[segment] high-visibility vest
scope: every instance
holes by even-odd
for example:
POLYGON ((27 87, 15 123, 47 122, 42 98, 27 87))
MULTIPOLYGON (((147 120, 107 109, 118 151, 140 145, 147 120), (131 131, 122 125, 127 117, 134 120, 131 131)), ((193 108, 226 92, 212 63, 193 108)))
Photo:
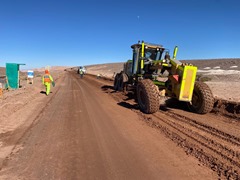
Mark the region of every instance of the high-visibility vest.
POLYGON ((51 81, 50 76, 46 74, 45 76, 44 74, 44 82, 49 82, 50 84, 51 81))

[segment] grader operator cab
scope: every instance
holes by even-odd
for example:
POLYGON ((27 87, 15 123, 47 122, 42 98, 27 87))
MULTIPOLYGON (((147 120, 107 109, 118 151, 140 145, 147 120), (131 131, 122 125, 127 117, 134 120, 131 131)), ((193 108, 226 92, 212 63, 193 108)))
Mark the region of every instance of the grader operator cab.
POLYGON ((162 45, 149 43, 146 43, 142 41, 132 45, 133 55, 132 60, 128 60, 124 65, 122 72, 116 74, 114 81, 114 89, 117 91, 127 91, 131 88, 136 94, 137 100, 141 111, 149 114, 157 112, 159 110, 161 97, 165 96, 178 99, 180 101, 187 102, 189 109, 194 112, 201 114, 205 114, 211 111, 214 103, 214 99, 211 90, 205 83, 196 81, 197 67, 190 64, 182 63, 176 59, 178 48, 176 45, 172 59, 169 54, 169 50, 165 49, 162 45))

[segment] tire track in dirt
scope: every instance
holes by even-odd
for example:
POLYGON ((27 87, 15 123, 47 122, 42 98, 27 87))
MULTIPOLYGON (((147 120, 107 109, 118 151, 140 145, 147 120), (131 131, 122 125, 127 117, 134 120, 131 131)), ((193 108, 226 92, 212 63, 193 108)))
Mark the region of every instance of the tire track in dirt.
MULTIPOLYGON (((213 161, 209 161, 208 164, 211 168, 214 166, 218 167, 213 170, 217 171, 220 176, 226 176, 235 179, 239 178, 240 163, 240 154, 236 149, 240 148, 240 144, 233 146, 236 148, 233 148, 232 144, 228 139, 223 142, 222 143, 222 139, 218 140, 218 137, 215 133, 214 138, 210 132, 210 138, 208 138, 206 132, 204 132, 205 136, 201 135, 202 130, 197 128, 192 127, 188 122, 179 121, 175 119, 169 118, 166 116, 163 118, 157 114, 152 118, 152 123, 156 125, 160 125, 166 129, 170 130, 170 134, 174 133, 178 135, 183 139, 185 139, 185 143, 188 142, 191 146, 188 147, 187 152, 192 149, 192 146, 198 147, 205 155, 205 157, 209 157, 206 159, 213 159, 210 157, 213 157, 217 160, 213 161)), ((198 160, 203 161, 202 158, 198 160)), ((196 154, 192 154, 196 157, 196 154)), ((148 120, 149 123, 149 117, 148 120)))
POLYGON ((232 179, 236 179, 236 180, 240 178, 239 153, 233 150, 232 149, 233 155, 226 152, 224 148, 220 146, 215 148, 216 140, 207 139, 202 136, 196 136, 195 137, 196 133, 190 133, 193 131, 190 129, 186 129, 184 126, 180 127, 181 126, 176 127, 171 124, 167 122, 162 118, 155 116, 156 119, 147 116, 141 112, 137 112, 142 120, 148 124, 149 126, 154 128, 158 130, 174 142, 180 147, 183 148, 186 154, 190 155, 196 158, 204 165, 208 167, 217 173, 220 178, 232 179), (232 158, 231 156, 235 156, 232 158))
POLYGON ((166 112, 166 114, 179 120, 179 121, 186 122, 192 125, 192 126, 202 130, 203 131, 204 131, 224 140, 228 141, 235 145, 240 145, 240 138, 232 135, 228 133, 222 131, 213 127, 209 126, 205 124, 190 118, 183 116, 172 111, 170 113, 166 112))
POLYGON ((217 173, 219 177, 223 177, 227 179, 240 179, 240 151, 239 153, 240 145, 240 138, 229 134, 213 127, 197 121, 193 119, 180 115, 171 111, 165 112, 161 111, 156 113, 152 115, 147 115, 135 110, 139 115, 141 120, 145 122, 151 127, 155 128, 165 135, 174 142, 180 147, 184 149, 187 154, 193 156, 206 166, 210 168, 217 173))

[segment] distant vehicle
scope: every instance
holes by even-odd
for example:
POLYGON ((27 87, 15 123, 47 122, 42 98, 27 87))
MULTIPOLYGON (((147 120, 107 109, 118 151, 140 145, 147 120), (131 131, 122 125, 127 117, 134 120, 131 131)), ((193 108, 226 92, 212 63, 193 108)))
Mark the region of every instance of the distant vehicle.
POLYGON ((78 70, 78 74, 80 74, 80 70, 82 70, 85 75, 86 73, 86 68, 83 66, 79 66, 78 70))

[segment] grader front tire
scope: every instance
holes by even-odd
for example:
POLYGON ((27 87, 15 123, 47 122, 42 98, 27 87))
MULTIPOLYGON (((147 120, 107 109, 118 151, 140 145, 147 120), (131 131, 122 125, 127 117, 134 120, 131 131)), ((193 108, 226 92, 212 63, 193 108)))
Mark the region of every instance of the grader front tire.
POLYGON ((137 98, 139 106, 141 111, 145 113, 150 114, 154 113, 158 111, 160 106, 160 97, 155 84, 149 79, 146 79, 139 81, 137 87, 137 98))
POLYGON ((206 84, 202 82, 195 82, 195 84, 193 94, 192 101, 191 105, 189 102, 188 106, 191 111, 200 114, 204 114, 208 113, 213 109, 214 103, 214 98, 210 89, 207 84, 206 84))

